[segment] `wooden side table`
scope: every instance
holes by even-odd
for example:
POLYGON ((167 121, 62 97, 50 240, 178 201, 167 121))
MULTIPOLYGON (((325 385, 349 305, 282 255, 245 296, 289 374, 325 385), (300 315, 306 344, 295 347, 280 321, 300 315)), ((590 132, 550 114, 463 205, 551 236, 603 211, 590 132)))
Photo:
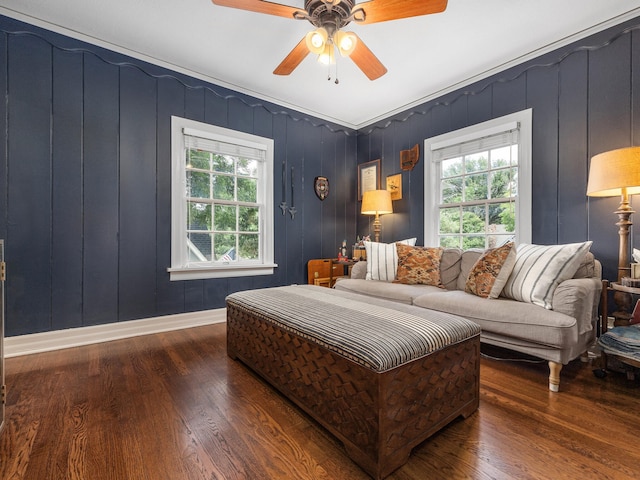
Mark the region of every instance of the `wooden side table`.
POLYGON ((337 266, 339 270, 339 275, 336 275, 336 277, 346 276, 350 276, 352 266, 358 261, 356 260, 350 260, 330 259, 331 265, 329 282, 330 288, 335 284, 334 277, 334 270, 337 266))
POLYGON ((345 275, 349 275, 351 266, 357 262, 350 260, 326 259, 315 259, 309 261, 307 265, 308 273, 308 284, 318 285, 331 288, 335 284, 335 280, 340 277, 345 275))
MULTIPOLYGON (((608 323, 608 292, 614 291, 614 302, 618 308, 612 315, 614 318, 614 326, 619 327, 629 326, 629 322, 632 317, 633 303, 633 299, 632 295, 636 295, 640 296, 640 288, 634 287, 627 287, 615 282, 609 282, 603 279, 603 286, 601 304, 601 334, 607 333, 608 323)), ((625 371, 628 380, 635 380, 635 368, 640 368, 640 361, 618 355, 603 352, 604 358, 604 366, 607 367, 607 357, 612 357, 627 367, 625 371)))

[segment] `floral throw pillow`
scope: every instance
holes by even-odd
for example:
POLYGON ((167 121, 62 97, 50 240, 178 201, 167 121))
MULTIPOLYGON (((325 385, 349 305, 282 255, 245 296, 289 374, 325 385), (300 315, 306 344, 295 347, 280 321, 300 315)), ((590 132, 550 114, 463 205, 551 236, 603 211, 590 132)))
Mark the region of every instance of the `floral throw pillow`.
POLYGON ((485 298, 498 298, 504 287, 515 265, 516 253, 513 242, 509 242, 502 246, 486 250, 478 259, 470 270, 466 280, 465 291, 474 295, 485 298))
POLYGON ((440 261, 443 253, 443 249, 439 247, 430 247, 410 246, 397 243, 398 264, 396 276, 394 283, 411 284, 420 284, 437 286, 443 288, 440 272, 440 261))

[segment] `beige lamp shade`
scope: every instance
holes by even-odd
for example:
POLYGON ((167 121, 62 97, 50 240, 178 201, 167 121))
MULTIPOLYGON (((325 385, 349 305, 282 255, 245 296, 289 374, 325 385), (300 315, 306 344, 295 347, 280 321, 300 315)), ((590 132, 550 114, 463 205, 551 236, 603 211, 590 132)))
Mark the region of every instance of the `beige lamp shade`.
POLYGON ((393 213, 391 194, 388 190, 372 190, 364 192, 362 202, 361 213, 365 215, 380 215, 393 213))
POLYGON ((624 194, 623 189, 626 188, 626 195, 632 195, 640 193, 640 147, 629 147, 605 152, 594 156, 591 160, 587 190, 587 196, 599 197, 620 196, 624 194))

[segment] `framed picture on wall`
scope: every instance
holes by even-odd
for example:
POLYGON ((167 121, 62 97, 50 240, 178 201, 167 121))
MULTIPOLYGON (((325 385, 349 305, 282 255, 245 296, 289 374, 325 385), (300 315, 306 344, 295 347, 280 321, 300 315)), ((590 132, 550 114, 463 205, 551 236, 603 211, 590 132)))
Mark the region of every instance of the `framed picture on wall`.
POLYGON ((402 199, 402 174, 391 175, 386 177, 386 189, 391 192, 391 197, 392 201, 394 200, 398 200, 402 199))
POLYGON ((367 191, 380 189, 380 159, 363 163, 358 165, 358 201, 361 201, 363 194, 367 191))

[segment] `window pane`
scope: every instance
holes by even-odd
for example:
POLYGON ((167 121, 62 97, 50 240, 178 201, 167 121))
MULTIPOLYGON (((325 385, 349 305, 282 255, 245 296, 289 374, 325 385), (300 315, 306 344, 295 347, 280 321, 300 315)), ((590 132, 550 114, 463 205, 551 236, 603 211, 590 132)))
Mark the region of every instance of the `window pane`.
POLYGON ((461 237, 459 236, 442 236, 444 237, 440 237, 440 246, 444 248, 460 248, 461 237))
POLYGON ((444 178, 461 175, 463 173, 462 168, 462 160, 461 156, 456 158, 453 158, 442 161, 441 168, 442 172, 441 177, 444 178))
POLYGON ((517 165, 518 163, 518 144, 515 144, 511 146, 511 161, 512 165, 517 165))
POLYGON ((213 198, 220 200, 234 200, 234 177, 228 176, 216 175, 212 177, 213 187, 213 198))
POLYGON ((259 232, 259 207, 239 207, 239 231, 248 232, 259 232))
POLYGON ((215 261, 229 261, 237 259, 235 250, 236 246, 236 234, 213 234, 214 245, 215 261))
POLYGON ((487 170, 488 166, 488 152, 482 152, 474 154, 465 156, 465 172, 468 173, 477 172, 487 170))
POLYGON ((489 227, 491 232, 496 233, 511 233, 515 232, 515 202, 506 202, 502 203, 489 205, 489 227))
POLYGON ((439 231, 441 234, 452 233, 460 233, 460 210, 457 206, 456 208, 440 208, 440 220, 439 231))
POLYGON ((453 203, 458 203, 462 201, 462 177, 455 178, 451 178, 442 181, 441 185, 442 199, 442 204, 453 203))
POLYGON ((234 161, 233 157, 229 157, 221 155, 215 154, 214 153, 213 158, 212 170, 216 172, 225 173, 229 173, 234 174, 234 161))
POLYGON ((245 259, 254 260, 259 259, 259 236, 256 234, 239 234, 239 238, 240 258, 245 259))
POLYGON ((187 254, 189 262, 202 262, 211 261, 211 236, 207 233, 192 233, 187 233, 187 254))
POLYGON ((237 162, 237 174, 243 176, 251 176, 256 177, 258 174, 258 161, 250 159, 243 158, 239 158, 237 162))
POLYGON ((514 169, 501 169, 491 173, 491 198, 509 198, 511 195, 512 184, 513 184, 511 177, 514 169))
POLYGON ((486 207, 483 205, 480 206, 464 207, 463 214, 462 229, 463 233, 485 233, 485 215, 486 207))
POLYGON ((187 230, 204 230, 206 231, 211 230, 211 205, 197 202, 187 202, 187 230))
POLYGON ((250 202, 257 203, 257 179, 243 178, 237 178, 238 192, 238 201, 250 202))
POLYGON ((214 230, 219 231, 236 231, 236 207, 232 205, 233 206, 223 205, 215 205, 214 210, 215 215, 214 216, 215 221, 214 224, 214 230))
POLYGON ((502 167, 511 165, 510 164, 511 150, 511 146, 501 147, 502 148, 493 149, 491 152, 491 168, 497 168, 502 167))
POLYGON ((483 200, 488 198, 488 176, 487 172, 482 174, 471 175, 465 177, 465 184, 464 201, 483 200))
POLYGON ((206 170, 210 170, 210 152, 205 152, 207 151, 189 149, 187 152, 187 168, 194 168, 206 170))
POLYGON ((186 196, 193 198, 203 198, 207 199, 210 198, 210 185, 209 187, 210 176, 208 173, 189 171, 186 172, 186 196))
POLYGON ((463 250, 474 248, 485 249, 485 236, 471 236, 469 237, 464 237, 463 240, 463 247, 462 245, 463 250))

